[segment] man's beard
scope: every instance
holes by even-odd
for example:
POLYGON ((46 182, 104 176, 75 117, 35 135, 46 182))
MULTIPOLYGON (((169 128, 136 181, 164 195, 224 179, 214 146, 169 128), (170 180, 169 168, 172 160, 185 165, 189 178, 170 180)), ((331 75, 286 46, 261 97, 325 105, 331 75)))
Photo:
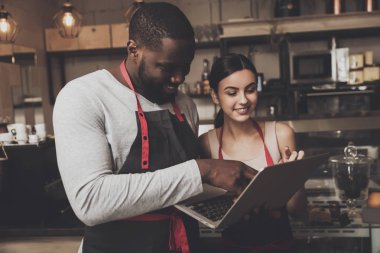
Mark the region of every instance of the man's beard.
POLYGON ((145 68, 146 68, 145 59, 143 58, 140 65, 138 69, 138 74, 140 82, 139 84, 138 84, 141 89, 143 94, 142 95, 152 102, 159 104, 163 104, 172 101, 175 97, 176 94, 169 94, 164 92, 163 87, 164 83, 157 83, 154 78, 147 76, 145 68))

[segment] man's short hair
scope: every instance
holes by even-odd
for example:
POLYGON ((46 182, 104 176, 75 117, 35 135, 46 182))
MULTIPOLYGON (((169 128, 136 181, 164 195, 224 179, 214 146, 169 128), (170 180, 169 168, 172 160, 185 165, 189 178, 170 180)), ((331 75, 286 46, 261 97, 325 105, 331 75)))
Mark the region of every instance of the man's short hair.
POLYGON ((144 46, 152 50, 156 50, 160 49, 162 45, 161 41, 163 38, 180 39, 184 39, 194 41, 194 31, 189 21, 182 11, 177 7, 169 3, 161 2, 156 2, 154 3, 147 3, 141 6, 134 14, 130 22, 129 31, 129 39, 135 41, 142 46, 144 46))

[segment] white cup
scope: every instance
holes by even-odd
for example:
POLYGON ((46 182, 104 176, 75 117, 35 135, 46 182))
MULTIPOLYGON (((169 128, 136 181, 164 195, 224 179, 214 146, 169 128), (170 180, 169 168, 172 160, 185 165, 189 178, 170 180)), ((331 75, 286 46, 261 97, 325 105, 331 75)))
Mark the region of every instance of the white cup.
POLYGON ((27 133, 29 135, 33 134, 32 133, 32 126, 30 125, 26 125, 27 133))
POLYGON ((45 141, 46 139, 46 132, 36 132, 37 136, 38 134, 39 140, 40 141, 45 141))
POLYGON ((7 124, 7 128, 8 132, 11 132, 12 129, 15 129, 15 124, 7 124))
POLYGON ((46 134, 46 127, 44 123, 39 123, 41 124, 35 124, 34 127, 37 134, 40 133, 45 132, 46 134))
POLYGON ((0 133, 0 142, 3 142, 5 144, 9 144, 13 141, 13 137, 12 133, 0 133))
POLYGON ((29 138, 29 143, 32 144, 38 144, 39 140, 39 138, 37 134, 32 134, 28 136, 29 138))
POLYGON ((20 123, 17 123, 13 124, 8 124, 7 126, 8 132, 12 132, 13 129, 16 133, 17 134, 25 134, 26 136, 27 132, 27 129, 25 124, 20 123))
POLYGON ((19 145, 20 144, 26 144, 28 140, 28 135, 25 133, 17 133, 16 138, 16 139, 19 145))

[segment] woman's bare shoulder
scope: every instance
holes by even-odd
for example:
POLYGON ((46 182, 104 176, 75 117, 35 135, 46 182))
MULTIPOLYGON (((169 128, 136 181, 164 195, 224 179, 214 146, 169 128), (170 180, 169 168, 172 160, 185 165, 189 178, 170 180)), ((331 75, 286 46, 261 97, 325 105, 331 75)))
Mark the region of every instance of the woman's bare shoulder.
POLYGON ((276 122, 276 133, 278 137, 286 138, 295 136, 294 135, 294 131, 293 128, 288 125, 287 123, 281 122, 276 122))

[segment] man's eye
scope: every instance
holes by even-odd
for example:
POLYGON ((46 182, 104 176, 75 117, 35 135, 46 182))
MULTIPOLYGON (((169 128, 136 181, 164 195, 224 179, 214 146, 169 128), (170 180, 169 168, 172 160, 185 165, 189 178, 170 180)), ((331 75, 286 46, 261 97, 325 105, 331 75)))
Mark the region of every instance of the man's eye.
POLYGON ((169 72, 169 68, 164 66, 160 66, 160 68, 162 71, 169 72))
POLYGON ((163 71, 168 73, 172 71, 172 67, 163 65, 159 65, 159 68, 163 71))

